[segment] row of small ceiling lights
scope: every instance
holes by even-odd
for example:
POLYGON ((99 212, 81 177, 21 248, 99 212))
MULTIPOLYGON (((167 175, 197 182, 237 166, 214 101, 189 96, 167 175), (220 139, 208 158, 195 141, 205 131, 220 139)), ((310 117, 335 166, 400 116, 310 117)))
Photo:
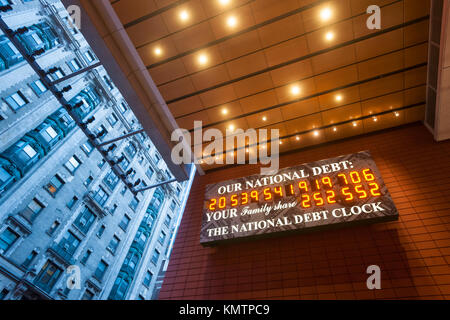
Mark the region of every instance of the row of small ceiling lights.
MULTIPOLYGON (((325 22, 329 21, 333 15, 332 8, 326 7, 321 10, 319 14, 322 21, 325 22)), ((227 17, 226 21, 227 27, 233 28, 238 25, 238 19, 232 15, 227 17)), ((209 62, 208 56, 204 53, 202 53, 197 56, 197 61, 200 66, 204 66, 209 62)), ((181 10, 178 15, 181 22, 187 22, 190 18, 190 14, 188 10, 181 10)), ((290 90, 291 95, 295 97, 300 95, 302 89, 297 85, 291 85, 290 90)), ((333 31, 329 31, 324 34, 324 39, 329 42, 335 39, 335 35, 333 31)), ((154 47, 154 56, 162 56, 163 50, 160 46, 154 47)), ((341 94, 335 94, 335 101, 340 104, 344 99, 341 94)), ((230 4, 231 0, 217 0, 220 5, 225 6, 230 4)), ((228 124, 228 131, 235 131, 235 125, 233 124, 228 124)), ((228 115, 229 111, 225 106, 221 111, 224 116, 228 115)), ((319 130, 315 130, 311 133, 316 137, 320 136, 319 130)), ((262 115, 262 121, 266 122, 268 119, 266 115, 262 115)), ((358 122, 355 121, 351 123, 354 127, 358 127, 358 122)), ((400 116, 399 112, 394 112, 395 118, 400 116)), ((372 117, 374 122, 378 121, 378 117, 372 117)), ((300 141, 300 136, 295 136, 296 141, 300 141)), ((337 132, 337 127, 333 127, 333 132, 337 132)), ((249 153, 249 148, 246 148, 246 152, 249 153)), ((214 158, 219 159, 219 155, 214 158)), ((202 159, 199 163, 203 163, 202 159)), ((283 143, 280 140, 280 145, 283 143)), ((264 146, 260 147, 264 149, 264 146)))

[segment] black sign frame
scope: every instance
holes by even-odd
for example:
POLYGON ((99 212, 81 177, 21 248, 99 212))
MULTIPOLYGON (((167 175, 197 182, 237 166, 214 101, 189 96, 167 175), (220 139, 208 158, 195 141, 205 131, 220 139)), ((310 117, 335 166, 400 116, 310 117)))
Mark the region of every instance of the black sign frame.
MULTIPOLYGON (((247 240, 298 233, 302 233, 364 224, 368 224, 398 220, 399 214, 397 209, 374 161, 369 151, 364 151, 357 153, 331 158, 282 169, 270 176, 255 175, 224 181, 206 186, 200 238, 200 243, 204 246, 211 246, 226 242, 247 240), (350 197, 340 194, 332 204, 325 202, 324 206, 315 206, 318 202, 311 197, 314 193, 310 192, 311 208, 304 208, 299 204, 309 204, 301 202, 303 193, 275 199, 271 204, 273 209, 269 212, 267 201, 250 202, 245 205, 229 206, 221 209, 215 204, 216 210, 209 210, 212 205, 211 199, 223 197, 230 203, 232 194, 249 193, 252 189, 263 195, 264 189, 278 187, 283 186, 287 190, 286 186, 295 185, 301 181, 308 181, 311 188, 317 183, 317 192, 322 192, 322 198, 327 198, 326 185, 320 185, 322 178, 328 181, 325 177, 329 177, 333 183, 330 189, 341 193, 345 183, 344 179, 350 179, 350 172, 352 177, 362 176, 363 170, 365 177, 371 178, 370 173, 374 176, 374 181, 378 186, 380 190, 370 191, 381 196, 374 196, 367 190, 369 182, 374 187, 372 182, 363 179, 364 187, 358 187, 358 192, 362 192, 365 186, 368 197, 363 199, 357 197, 361 194, 354 191, 357 185, 350 180, 348 186, 353 188, 354 200, 348 202, 344 200, 350 197), (289 177, 293 180, 272 184, 280 177, 289 177), (281 201, 282 206, 289 203, 291 207, 285 208, 275 206, 281 201), (241 190, 230 190, 236 186, 240 184, 241 190), (258 213, 248 214, 263 209, 267 210, 258 213), (340 187, 336 187, 338 181, 342 181, 340 187), (298 201, 297 205, 293 206, 294 200, 298 201), (261 181, 269 183, 261 185, 261 181), (236 213, 229 209, 237 209, 236 213), (258 186, 253 188, 255 181, 258 186)), ((239 199, 234 195, 234 203, 239 199)), ((316 196, 319 201, 321 196, 316 196)))

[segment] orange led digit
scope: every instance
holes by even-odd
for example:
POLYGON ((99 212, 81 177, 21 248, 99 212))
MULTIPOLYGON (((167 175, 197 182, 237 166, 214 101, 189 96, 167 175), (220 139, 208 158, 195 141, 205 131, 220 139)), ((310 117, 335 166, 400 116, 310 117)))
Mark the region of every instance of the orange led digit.
POLYGON ((294 187, 291 183, 290 185, 287 185, 285 186, 286 190, 286 194, 292 196, 296 193, 294 191, 294 187))
POLYGON ((370 189, 370 193, 374 196, 381 196, 381 193, 379 191, 380 189, 378 184, 374 182, 370 183, 369 182, 370 189))
POLYGON ((348 184, 348 182, 347 178, 345 174, 338 174, 338 177, 342 178, 345 184, 348 184))
POLYGON ((320 190, 320 187, 318 179, 316 179, 315 182, 316 186, 316 190, 320 190))
POLYGON ((357 171, 354 171, 350 172, 350 177, 353 183, 356 184, 360 183, 361 181, 361 179, 359 173, 357 171))
POLYGON ((226 204, 226 199, 224 196, 219 198, 218 207, 221 209, 225 208, 226 204))
POLYGON ((211 201, 208 208, 209 208, 210 211, 214 211, 216 207, 217 201, 214 197, 212 200, 211 198, 211 201))
POLYGON ((358 195, 359 199, 364 199, 368 197, 368 193, 364 190, 363 191, 363 186, 361 185, 357 185, 356 187, 355 185, 355 190, 358 195))
POLYGON ((342 193, 342 194, 346 196, 345 201, 352 201, 354 198, 353 194, 349 191, 350 189, 349 187, 345 187, 341 189, 342 193))
POLYGON ((325 186, 329 186, 327 187, 332 188, 332 184, 331 179, 330 177, 323 177, 321 181, 323 182, 321 183, 325 186))
POLYGON ((232 195, 231 198, 231 206, 233 207, 238 205, 237 195, 232 195))
POLYGON ((304 193, 301 197, 302 200, 301 205, 303 208, 307 208, 311 207, 311 202, 310 202, 311 200, 309 195, 305 194, 304 193))
POLYGON ((366 181, 373 181, 375 180, 375 176, 372 174, 370 169, 365 169, 361 172, 363 172, 364 177, 366 181))
POLYGON ((258 198, 258 191, 254 190, 252 191, 251 191, 250 196, 252 199, 253 200, 257 201, 255 202, 259 201, 258 198))
POLYGON ((336 203, 336 199, 335 201, 336 196, 335 192, 333 190, 330 190, 326 191, 327 198, 327 202, 330 204, 332 204, 336 203))
POLYGON ((318 206, 322 206, 324 203, 324 201, 322 197, 321 192, 317 192, 313 194, 313 198, 315 201, 315 205, 318 206))
POLYGON ((279 187, 275 187, 274 189, 274 193, 281 197, 283 197, 282 187, 280 185, 279 187))
POLYGON ((305 190, 303 191, 308 192, 308 187, 306 181, 300 181, 298 185, 299 185, 299 189, 301 190, 305 190))
POLYGON ((273 200, 272 199, 272 193, 270 192, 270 188, 265 188, 263 191, 264 196, 264 200, 267 201, 273 200))
POLYGON ((241 196, 241 205, 245 205, 248 204, 249 200, 248 195, 248 193, 242 193, 241 196))

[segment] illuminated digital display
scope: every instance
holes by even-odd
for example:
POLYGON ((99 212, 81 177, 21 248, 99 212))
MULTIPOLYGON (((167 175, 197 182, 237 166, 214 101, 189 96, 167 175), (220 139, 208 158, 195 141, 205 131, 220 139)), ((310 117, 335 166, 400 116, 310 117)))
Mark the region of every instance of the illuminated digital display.
POLYGON ((371 222, 394 220, 398 218, 398 213, 378 170, 369 152, 361 152, 356 154, 339 157, 279 170, 276 174, 270 176, 258 175, 231 180, 207 186, 203 211, 203 220, 201 234, 201 243, 206 245, 228 240, 254 236, 260 236, 287 231, 298 231, 332 225, 360 223, 364 221, 371 222))

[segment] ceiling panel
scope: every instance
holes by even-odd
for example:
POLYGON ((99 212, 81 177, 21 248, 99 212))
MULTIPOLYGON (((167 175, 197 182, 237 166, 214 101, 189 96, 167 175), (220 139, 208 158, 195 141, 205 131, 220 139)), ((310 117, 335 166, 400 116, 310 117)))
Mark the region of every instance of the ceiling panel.
MULTIPOLYGON (((127 32, 180 127, 192 130, 194 121, 202 121, 204 129, 215 128, 224 133, 231 125, 235 129, 279 129, 281 137, 280 151, 285 152, 421 120, 424 112, 429 12, 428 1, 408 0, 207 0, 154 0, 150 1, 118 0, 113 5, 127 32), (380 5, 382 14, 382 30, 369 30, 366 25, 368 5, 380 5)), ((204 170, 219 168, 225 164, 204 164, 204 170)), ((247 157, 257 153, 257 148, 246 153, 247 157)))

